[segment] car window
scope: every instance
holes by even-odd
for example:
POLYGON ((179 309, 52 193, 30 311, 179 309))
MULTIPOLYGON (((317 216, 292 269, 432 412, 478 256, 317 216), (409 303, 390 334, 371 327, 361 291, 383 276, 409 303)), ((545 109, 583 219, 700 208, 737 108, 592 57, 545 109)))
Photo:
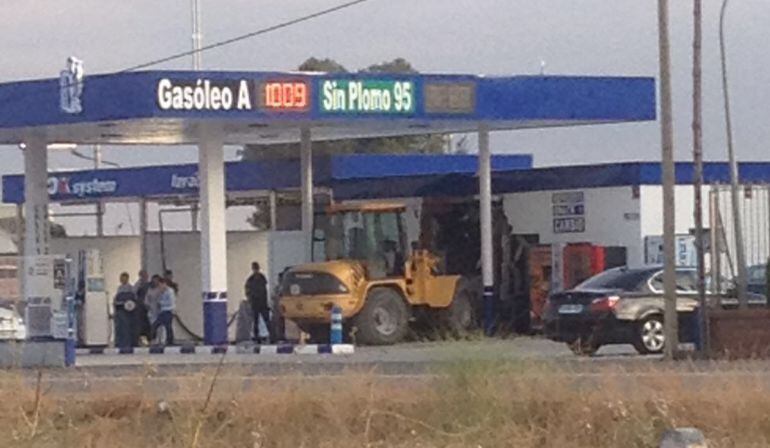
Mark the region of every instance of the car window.
POLYGON ((624 268, 617 268, 608 270, 588 279, 574 288, 578 290, 593 290, 606 289, 628 291, 637 291, 642 283, 647 279, 648 271, 644 270, 631 270, 624 268))
MULTIPOLYGON (((697 293, 697 275, 695 271, 676 271, 676 288, 678 292, 685 293, 697 293)), ((664 292, 663 272, 659 272, 651 278, 649 284, 653 292, 660 293, 664 292)))
POLYGON ((676 276, 676 287, 678 291, 686 293, 697 293, 697 273, 694 271, 677 271, 676 276))

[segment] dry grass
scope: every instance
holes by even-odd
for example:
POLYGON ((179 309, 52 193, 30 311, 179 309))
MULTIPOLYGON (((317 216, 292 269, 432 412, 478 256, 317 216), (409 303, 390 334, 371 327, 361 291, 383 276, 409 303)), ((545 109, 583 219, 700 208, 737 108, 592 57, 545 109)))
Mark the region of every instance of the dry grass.
POLYGON ((673 426, 698 426, 708 435, 712 447, 770 447, 770 396, 767 392, 768 376, 741 370, 705 375, 683 375, 675 371, 649 367, 631 372, 602 368, 597 372, 579 375, 547 364, 533 365, 481 363, 462 363, 447 368, 430 378, 383 379, 374 375, 350 374, 333 378, 244 379, 242 370, 224 368, 206 406, 207 396, 213 375, 211 371, 175 380, 177 384, 165 394, 151 389, 152 371, 144 380, 133 378, 129 387, 116 378, 115 391, 103 390, 89 394, 61 394, 47 390, 46 374, 40 383, 31 372, 31 380, 22 381, 18 373, 0 377, 0 433, 18 447, 451 447, 655 447, 662 431, 673 426))

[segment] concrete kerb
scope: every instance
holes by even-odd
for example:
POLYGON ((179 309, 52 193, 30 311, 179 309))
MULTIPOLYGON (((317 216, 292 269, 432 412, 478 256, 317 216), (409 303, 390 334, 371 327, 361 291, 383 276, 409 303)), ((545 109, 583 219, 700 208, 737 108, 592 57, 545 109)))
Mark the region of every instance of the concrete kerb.
POLYGON ((46 340, 44 341, 0 341, 0 368, 40 368, 65 367, 65 341, 61 340, 46 340))
POLYGON ((353 344, 308 344, 304 345, 294 344, 280 344, 278 345, 238 345, 216 346, 197 346, 193 345, 171 346, 132 347, 126 348, 83 348, 77 349, 76 356, 105 355, 152 355, 175 354, 232 354, 279 355, 283 354, 308 355, 326 354, 333 355, 348 355, 356 353, 353 344))

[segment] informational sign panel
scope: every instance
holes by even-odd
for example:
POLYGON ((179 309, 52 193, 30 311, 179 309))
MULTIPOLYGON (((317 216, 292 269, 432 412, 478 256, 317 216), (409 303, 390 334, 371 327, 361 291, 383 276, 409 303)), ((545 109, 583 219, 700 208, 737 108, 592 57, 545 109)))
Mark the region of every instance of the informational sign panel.
POLYGON ((476 102, 476 85, 472 82, 464 83, 428 83, 425 87, 425 109, 427 113, 456 114, 469 114, 475 112, 476 102))
POLYGON ((226 111, 304 112, 310 110, 310 84, 305 80, 292 79, 288 78, 276 80, 212 80, 208 79, 188 80, 178 80, 166 78, 159 80, 156 89, 156 103, 162 111, 226 111))
POLYGON ((415 87, 412 81, 398 80, 377 80, 330 79, 322 81, 320 90, 318 94, 321 113, 355 113, 368 114, 372 113, 387 114, 410 114, 414 112, 416 103, 415 94, 415 87))
POLYGON ((286 74, 253 79, 247 78, 186 78, 163 77, 155 82, 154 94, 156 107, 163 112, 176 112, 232 114, 251 112, 264 116, 276 113, 291 113, 303 115, 309 118, 320 118, 337 115, 352 116, 388 115, 417 116, 422 114, 450 116, 471 115, 477 112, 477 81, 472 79, 449 80, 438 78, 420 82, 414 77, 399 76, 333 77, 323 77, 286 74))
POLYGON ((63 258, 58 258, 53 261, 53 288, 64 291, 66 287, 67 279, 67 269, 66 262, 63 258))
MULTIPOLYGON (((695 244, 696 240, 694 235, 677 235, 675 238, 675 254, 676 266, 681 267, 697 267, 697 254, 695 244)), ((652 265, 660 265, 664 263, 664 245, 662 236, 647 236, 645 239, 645 263, 652 265)))
POLYGON ((260 97, 259 103, 261 108, 265 110, 276 111, 293 111, 298 112, 310 110, 310 89, 309 85, 306 81, 296 80, 275 80, 262 83, 258 89, 260 97))
POLYGON ((24 268, 25 266, 24 287, 25 299, 36 298, 49 298, 53 296, 55 288, 54 275, 54 257, 50 256, 31 256, 25 257, 24 268))
POLYGON ((585 197, 583 191, 575 191, 573 192, 558 192, 552 194, 553 230, 554 234, 575 233, 582 233, 586 231, 585 212, 585 197))

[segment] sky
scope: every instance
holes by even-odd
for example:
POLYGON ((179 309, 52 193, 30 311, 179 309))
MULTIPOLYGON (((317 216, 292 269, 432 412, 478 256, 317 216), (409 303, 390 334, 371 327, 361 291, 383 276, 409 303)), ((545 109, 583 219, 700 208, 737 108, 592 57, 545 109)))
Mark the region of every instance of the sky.
MULTIPOLYGON (((318 19, 203 54, 205 69, 240 70, 292 70, 309 56, 333 58, 352 70, 403 56, 421 72, 509 75, 540 73, 542 60, 547 74, 657 76, 657 2, 650 0, 373 0, 318 19)), ((191 48, 190 0, 3 0, 0 4, 0 46, 4 63, 0 67, 0 82, 56 76, 70 54, 85 60, 86 74, 111 72, 191 48)), ((766 0, 731 1, 726 25, 736 152, 739 160, 770 160, 766 146, 770 138, 767 107, 770 102, 770 58, 765 57, 764 43, 770 36, 770 3, 766 0)), ((660 159, 660 132, 657 122, 644 123, 501 132, 494 133, 491 140, 494 153, 533 153, 537 166, 660 159)), ((339 4, 344 0, 202 0, 204 44, 215 42, 339 4)), ((692 1, 670 0, 676 159, 691 160, 691 87, 692 1)), ((704 0, 704 145, 707 160, 726 159, 723 105, 719 61, 718 23, 720 0, 704 0)), ((125 166, 196 161, 195 148, 183 147, 168 148, 106 147, 103 158, 125 166)), ((0 146, 1 174, 22 171, 21 153, 16 147, 0 146)), ((50 169, 87 167, 91 164, 60 151, 50 156, 50 169)), ((189 58, 155 68, 190 68, 189 58)), ((228 148, 228 158, 235 158, 235 148, 228 148)))

